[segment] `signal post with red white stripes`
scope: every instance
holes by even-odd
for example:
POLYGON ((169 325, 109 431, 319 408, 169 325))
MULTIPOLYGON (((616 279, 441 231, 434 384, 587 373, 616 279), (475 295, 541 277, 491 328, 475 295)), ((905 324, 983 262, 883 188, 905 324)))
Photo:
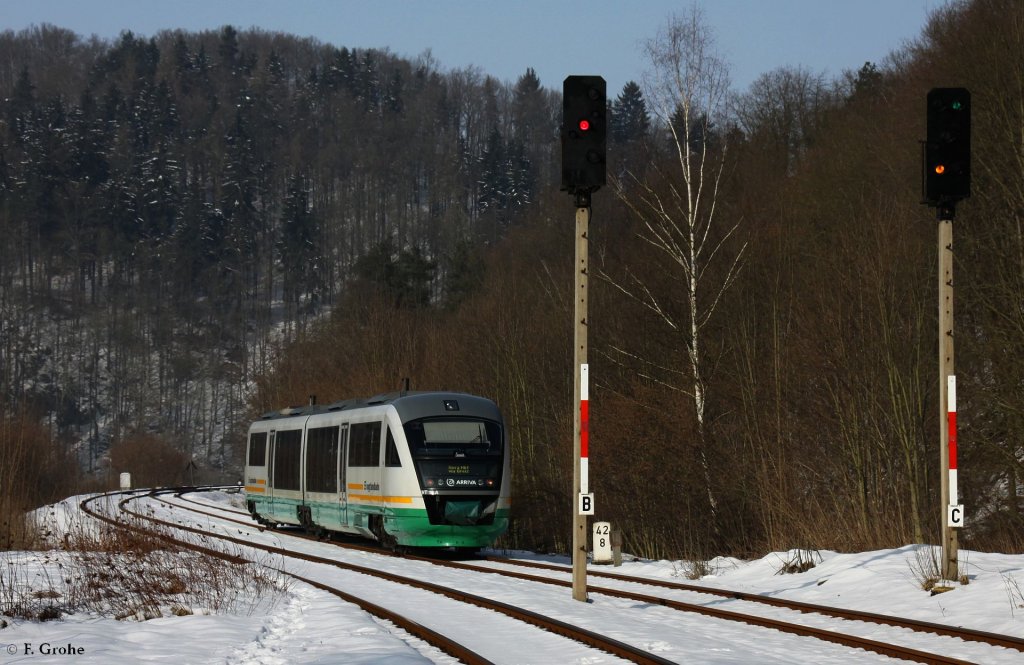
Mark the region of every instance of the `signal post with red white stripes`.
POLYGON ((953 224, 957 203, 971 196, 971 94, 966 88, 932 88, 927 95, 926 127, 928 136, 922 144, 922 202, 937 209, 938 225, 939 409, 942 521, 942 561, 940 574, 947 580, 959 580, 957 531, 964 523, 963 507, 959 502, 957 483, 956 388, 954 368, 953 284, 953 224))
POLYGON ((959 504, 957 480, 956 386, 954 367, 953 299, 953 264, 952 211, 940 215, 938 234, 939 275, 939 377, 941 492, 941 501, 945 513, 942 523, 942 554, 941 573, 944 579, 955 581, 959 578, 957 529, 963 526, 964 520, 963 506, 959 504))
POLYGON ((562 153, 562 189, 574 197, 576 212, 574 334, 574 443, 572 564, 573 574, 572 590, 574 600, 587 601, 586 573, 587 555, 587 517, 594 514, 594 498, 589 489, 589 400, 587 352, 588 300, 588 238, 591 213, 591 194, 606 184, 606 148, 607 126, 606 83, 602 77, 591 75, 571 75, 563 81, 563 113, 561 133, 562 153))
POLYGON ((589 366, 587 360, 587 294, 588 278, 587 269, 588 257, 587 244, 590 210, 589 206, 576 208, 576 273, 574 320, 574 365, 575 369, 574 394, 577 403, 574 412, 574 495, 577 505, 573 515, 573 532, 572 541, 573 599, 581 601, 587 601, 587 515, 594 515, 594 497, 589 491, 589 366))

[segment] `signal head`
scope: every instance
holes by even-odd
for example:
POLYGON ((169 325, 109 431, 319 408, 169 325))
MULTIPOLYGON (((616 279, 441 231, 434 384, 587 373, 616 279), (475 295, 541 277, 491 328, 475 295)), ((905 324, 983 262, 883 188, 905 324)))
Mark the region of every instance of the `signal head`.
POLYGON ((601 76, 568 76, 563 83, 563 117, 561 137, 562 145, 562 189, 574 194, 594 191, 606 183, 606 84, 601 76))
POLYGON ((934 88, 927 95, 927 138, 924 151, 924 202, 934 206, 949 204, 970 196, 971 126, 970 120, 971 95, 966 88, 934 88))

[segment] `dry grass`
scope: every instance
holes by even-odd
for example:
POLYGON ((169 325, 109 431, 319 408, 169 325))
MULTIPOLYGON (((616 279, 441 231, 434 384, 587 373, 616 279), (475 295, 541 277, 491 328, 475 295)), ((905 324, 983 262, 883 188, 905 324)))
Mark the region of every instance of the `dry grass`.
POLYGON ((962 585, 968 585, 970 580, 967 571, 967 561, 963 558, 958 559, 957 580, 945 580, 942 573, 941 558, 941 548, 933 546, 920 546, 915 551, 915 560, 908 563, 913 577, 921 588, 934 594, 941 593, 954 588, 942 582, 957 582, 962 585))
MULTIPOLYGON (((31 552, 4 552, 0 557, 0 614, 16 620, 46 621, 79 611, 122 620, 146 620, 164 616, 198 614, 250 614, 259 609, 273 606, 288 590, 290 577, 269 562, 232 562, 209 553, 191 551, 170 541, 168 535, 137 523, 128 529, 104 526, 97 529, 83 515, 63 534, 46 533, 35 538, 48 549, 31 552)), ((225 556, 239 560, 238 552, 225 551, 225 556)))
POLYGON ((779 567, 775 570, 777 575, 802 573, 813 568, 823 560, 819 551, 811 549, 795 549, 789 551, 786 557, 781 559, 779 567))
POLYGON ((676 577, 683 577, 689 580, 699 580, 712 573, 709 562, 700 560, 684 560, 679 562, 678 566, 674 562, 672 565, 673 570, 672 575, 676 577))
POLYGON ((1024 609, 1024 586, 1012 574, 1002 575, 1011 611, 1011 616, 1015 616, 1017 610, 1024 609))

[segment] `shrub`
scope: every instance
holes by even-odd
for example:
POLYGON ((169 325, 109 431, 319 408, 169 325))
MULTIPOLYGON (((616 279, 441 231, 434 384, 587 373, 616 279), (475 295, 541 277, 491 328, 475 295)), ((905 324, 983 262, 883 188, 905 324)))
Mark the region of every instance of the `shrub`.
POLYGON ((52 549, 35 552, 6 552, 0 560, 0 614, 15 619, 42 621, 57 619, 64 614, 86 611, 123 620, 146 620, 163 616, 182 616, 195 613, 214 614, 251 613, 261 606, 272 605, 288 591, 290 577, 269 561, 245 562, 236 552, 224 551, 228 560, 209 553, 193 551, 175 542, 169 533, 152 527, 138 520, 121 527, 103 526, 97 529, 91 520, 79 514, 63 533, 49 532, 42 544, 52 549))

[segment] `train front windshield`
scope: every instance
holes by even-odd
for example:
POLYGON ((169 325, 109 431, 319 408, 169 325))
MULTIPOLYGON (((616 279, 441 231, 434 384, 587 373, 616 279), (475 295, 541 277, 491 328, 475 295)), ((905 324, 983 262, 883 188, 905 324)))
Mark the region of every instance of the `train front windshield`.
POLYGON ((501 425, 493 421, 461 418, 432 418, 411 421, 405 424, 404 428, 410 451, 415 462, 421 486, 425 490, 452 490, 497 491, 500 486, 503 456, 503 438, 501 425))
POLYGON ((408 442, 414 455, 420 452, 460 451, 468 454, 491 453, 500 453, 502 449, 500 426, 495 422, 476 420, 451 420, 423 419, 408 423, 404 426, 408 442))

